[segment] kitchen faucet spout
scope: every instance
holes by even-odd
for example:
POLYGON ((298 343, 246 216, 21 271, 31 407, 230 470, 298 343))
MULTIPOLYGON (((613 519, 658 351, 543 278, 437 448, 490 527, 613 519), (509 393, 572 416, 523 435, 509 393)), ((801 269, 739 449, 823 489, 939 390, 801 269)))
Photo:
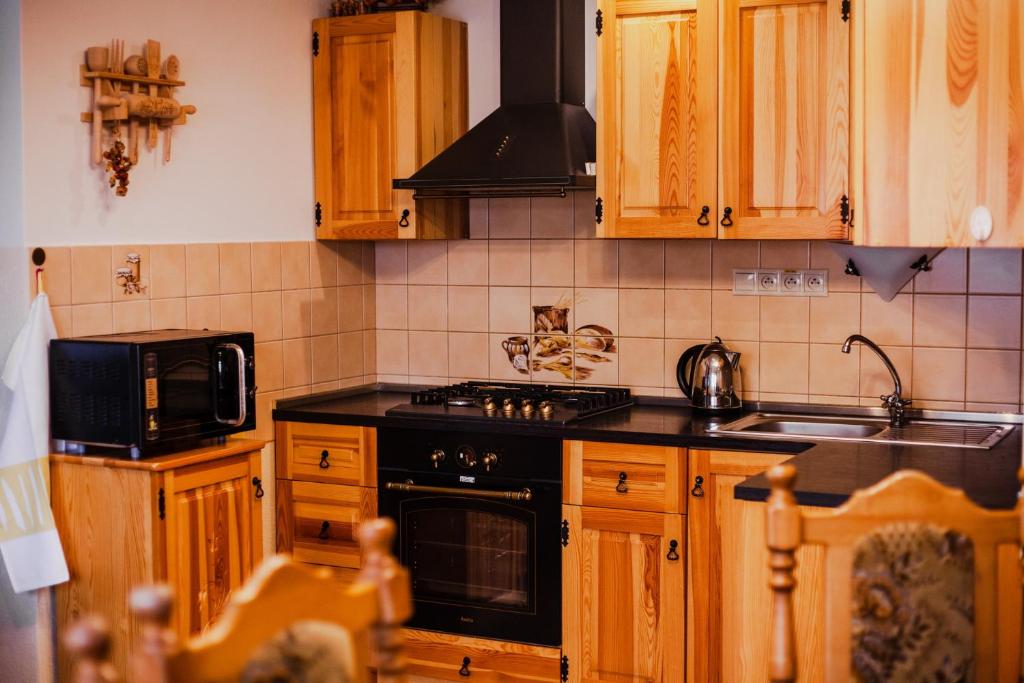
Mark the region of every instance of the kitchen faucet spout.
POLYGON ((846 354, 850 354, 853 342, 858 342, 872 350, 881 360, 891 375, 894 385, 894 391, 890 394, 880 396, 883 405, 888 411, 890 416, 890 424, 895 427, 902 426, 907 420, 905 413, 907 407, 911 404, 910 400, 902 398, 902 383, 894 364, 884 351, 874 342, 860 334, 853 334, 848 337, 843 344, 841 351, 846 354))

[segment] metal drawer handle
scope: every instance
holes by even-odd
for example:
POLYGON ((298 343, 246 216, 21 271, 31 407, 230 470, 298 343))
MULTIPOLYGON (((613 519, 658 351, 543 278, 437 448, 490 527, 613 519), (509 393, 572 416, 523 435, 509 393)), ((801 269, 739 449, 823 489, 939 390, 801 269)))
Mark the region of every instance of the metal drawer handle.
POLYGON ((619 472, 619 478, 618 483, 616 486, 616 491, 621 494, 624 494, 628 492, 628 488, 626 484, 627 476, 626 472, 619 472))
POLYGON ((709 223, 709 218, 710 206, 704 205, 701 210, 701 214, 696 221, 698 225, 703 226, 707 226, 709 223))
POLYGON ((704 477, 699 475, 695 477, 695 483, 691 491, 692 495, 699 498, 704 496, 704 491, 703 489, 704 477))
POLYGON ((469 677, 470 673, 469 668, 471 661, 470 657, 464 657, 463 659, 461 668, 459 670, 459 675, 465 677, 469 677))
POLYGON ((326 469, 330 467, 330 463, 328 461, 329 455, 329 451, 325 449, 321 453, 319 464, 319 469, 326 469))
POLYGON ((724 227, 729 227, 733 225, 733 220, 731 216, 732 212, 732 207, 724 207, 723 217, 720 223, 724 227))
POLYGON ((669 550, 666 557, 669 561, 676 561, 679 559, 679 555, 677 551, 678 545, 678 540, 672 539, 669 543, 669 550))
POLYGON ((262 486, 261 478, 254 476, 251 481, 255 488, 255 498, 260 499, 264 497, 264 490, 262 486))
POLYGON ((533 497, 532 491, 528 488, 524 488, 519 491, 501 491, 470 489, 466 489, 454 487, 447 487, 416 485, 410 481, 402 483, 396 482, 388 482, 384 485, 386 490, 409 492, 434 493, 460 496, 517 501, 531 501, 533 497))
POLYGON ((318 538, 322 540, 329 540, 329 533, 330 523, 327 521, 323 521, 320 530, 318 534, 318 538))
POLYGON ((398 225, 401 227, 408 227, 410 223, 409 222, 408 218, 410 214, 410 210, 405 208, 402 212, 398 225))

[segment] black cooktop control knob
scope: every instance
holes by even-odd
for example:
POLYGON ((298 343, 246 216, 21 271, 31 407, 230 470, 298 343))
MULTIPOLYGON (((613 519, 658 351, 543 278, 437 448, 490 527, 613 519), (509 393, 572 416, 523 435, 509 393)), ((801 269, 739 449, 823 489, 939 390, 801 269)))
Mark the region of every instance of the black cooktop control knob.
POLYGON ((438 469, 440 464, 445 461, 446 457, 445 452, 441 449, 434 449, 430 456, 430 459, 434 468, 434 469, 438 469))
POLYGON ((489 472, 498 465, 499 460, 498 455, 492 452, 488 452, 483 455, 481 460, 486 472, 489 472))
POLYGON ((475 466, 477 462, 477 456, 475 451, 471 446, 463 445, 458 448, 456 455, 456 459, 459 465, 464 468, 471 468, 475 466))

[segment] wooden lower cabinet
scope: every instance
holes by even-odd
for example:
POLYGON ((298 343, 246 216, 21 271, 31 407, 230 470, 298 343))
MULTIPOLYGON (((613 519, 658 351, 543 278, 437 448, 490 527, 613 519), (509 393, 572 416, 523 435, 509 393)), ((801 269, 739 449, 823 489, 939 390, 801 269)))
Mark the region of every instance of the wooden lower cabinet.
MULTIPOLYGON (((61 633, 78 617, 91 613, 103 615, 112 626, 112 663, 121 672, 140 635, 139 623, 128 614, 129 591, 138 585, 167 582, 175 591, 174 629, 182 639, 199 633, 217 617, 231 591, 243 584, 262 557, 262 493, 261 450, 265 442, 238 439, 219 445, 140 460, 101 456, 51 455, 51 504, 70 570, 70 581, 55 588, 57 633, 61 633)), ((58 680, 70 680, 70 660, 62 645, 58 644, 58 680)))
MULTIPOLYGON (((765 503, 736 500, 732 491, 738 483, 792 457, 787 454, 691 450, 689 456, 690 478, 703 477, 699 496, 692 495, 689 504, 689 534, 687 590, 687 681, 739 682, 768 681, 771 594, 769 588, 768 555, 765 543, 765 503)), ((824 554, 821 548, 806 546, 797 551, 796 588, 794 599, 800 681, 819 681, 823 679, 824 554)))
POLYGON ((360 550, 355 531, 360 522, 377 517, 377 490, 372 488, 279 479, 277 483, 278 510, 277 525, 278 552, 290 552, 296 560, 311 563, 356 569, 360 568, 360 550))
POLYGON ((568 525, 568 541, 563 554, 563 654, 568 660, 568 681, 651 682, 683 681, 684 672, 685 562, 685 515, 565 505, 562 510, 568 525))
POLYGON ((461 636, 421 630, 406 629, 405 655, 408 675, 413 679, 423 678, 458 681, 466 679, 496 683, 524 681, 559 681, 561 651, 556 648, 461 636))

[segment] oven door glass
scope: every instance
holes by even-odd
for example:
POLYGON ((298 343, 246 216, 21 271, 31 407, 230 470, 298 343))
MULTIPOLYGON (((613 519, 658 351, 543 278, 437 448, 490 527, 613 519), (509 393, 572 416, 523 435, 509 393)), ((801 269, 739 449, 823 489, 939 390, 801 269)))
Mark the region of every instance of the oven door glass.
POLYGON ((410 569, 414 595, 418 601, 455 604, 495 610, 532 613, 536 609, 535 564, 535 513, 512 505, 458 497, 421 497, 403 501, 400 506, 402 521, 402 560, 410 569))

